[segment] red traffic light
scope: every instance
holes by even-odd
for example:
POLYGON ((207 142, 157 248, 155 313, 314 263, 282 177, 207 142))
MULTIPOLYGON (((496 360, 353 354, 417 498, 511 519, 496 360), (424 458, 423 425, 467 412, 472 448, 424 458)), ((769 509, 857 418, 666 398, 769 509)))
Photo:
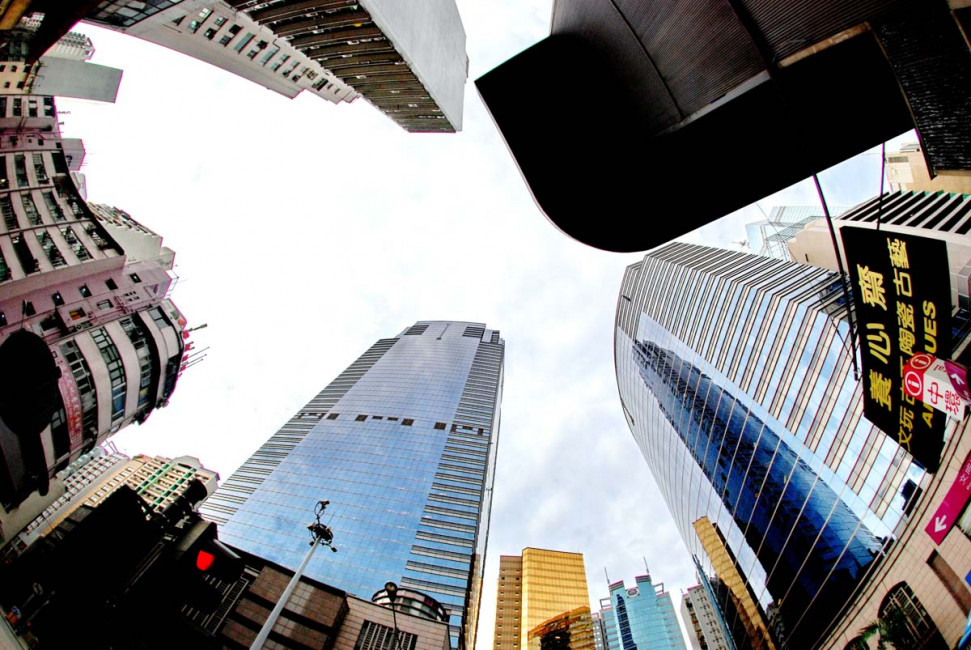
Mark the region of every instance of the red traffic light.
POLYGON ((196 563, 196 567, 201 571, 208 571, 212 566, 215 560, 215 556, 207 551, 200 549, 197 554, 196 563))

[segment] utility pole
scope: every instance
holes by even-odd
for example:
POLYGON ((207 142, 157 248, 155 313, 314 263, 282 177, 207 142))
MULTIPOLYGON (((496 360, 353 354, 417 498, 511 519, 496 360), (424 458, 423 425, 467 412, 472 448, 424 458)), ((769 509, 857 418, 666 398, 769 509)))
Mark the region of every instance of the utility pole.
POLYGON ((321 517, 330 501, 320 500, 315 507, 315 515, 316 521, 307 526, 312 538, 308 552, 265 622, 262 628, 250 647, 250 650, 261 650, 287 602, 303 574, 318 545, 329 546, 333 552, 337 552, 337 548, 332 544, 333 534, 330 528, 321 522, 321 517))

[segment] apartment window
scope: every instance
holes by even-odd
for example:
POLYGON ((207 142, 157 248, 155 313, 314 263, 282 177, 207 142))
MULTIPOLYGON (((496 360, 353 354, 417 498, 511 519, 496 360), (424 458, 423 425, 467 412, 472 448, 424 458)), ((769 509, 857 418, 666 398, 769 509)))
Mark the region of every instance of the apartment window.
POLYGON ((227 22, 226 18, 221 16, 217 16, 214 20, 214 24, 217 29, 227 22))
POLYGON ((113 279, 109 278, 105 281, 106 287, 110 290, 117 290, 117 285, 113 279))
POLYGON ((134 283, 139 283, 142 281, 137 273, 132 273, 128 275, 134 283))
POLYGON ((241 26, 237 25, 232 25, 229 29, 227 34, 220 39, 220 45, 226 46, 241 30, 241 26))
POLYGON ((120 321, 122 327, 136 351, 139 362, 140 371, 138 401, 137 408, 142 409, 149 405, 152 363, 151 353, 147 343, 149 335, 142 324, 131 318, 127 318, 120 321))
POLYGON ((21 229, 13 208, 9 195, 0 196, 0 211, 2 214, 7 230, 10 232, 21 229))
POLYGON ((66 226, 60 228, 60 233, 68 244, 79 260, 84 261, 92 259, 91 255, 87 249, 77 236, 76 232, 70 227, 66 226))
POLYGON ((31 301, 24 300, 22 306, 22 311, 25 316, 32 316, 36 314, 35 309, 31 301))
POLYGON ((275 56, 280 50, 279 48, 275 47, 273 49, 267 50, 259 60, 260 65, 265 66, 267 62, 275 56))
POLYGON ((21 195, 21 200, 23 208, 27 215, 29 223, 36 226, 41 225, 42 221, 30 194, 25 193, 21 195))
POLYGON ((412 426, 414 420, 409 418, 406 418, 402 420, 401 425, 406 426, 412 426))
POLYGON ((105 300, 97 303, 97 308, 100 310, 104 310, 109 309, 113 306, 110 300, 105 300))
POLYGON ((285 63, 289 60, 290 56, 288 55, 284 55, 272 65, 270 67, 272 71, 276 71, 285 63))
POLYGON ((56 221, 65 221, 65 216, 62 209, 56 200, 52 192, 48 191, 44 191, 42 194, 49 213, 51 214, 56 221))
MULTIPOLYGON (((32 155, 32 162, 38 182, 46 184, 50 182, 44 163, 44 159, 42 154, 36 153, 32 155)), ((31 116, 36 116, 36 108, 33 109, 34 115, 31 116)))
POLYGON ((0 252, 0 282, 8 281, 11 277, 11 272, 9 267, 1 251, 0 252))
MULTIPOLYGON (((14 156, 15 168, 15 173, 18 185, 21 187, 25 187, 29 185, 29 180, 27 175, 25 157, 21 154, 17 154, 14 156)), ((15 101, 15 115, 19 115, 19 106, 17 106, 15 101)))
POLYGON ((237 53, 241 52, 254 38, 254 34, 248 32, 233 48, 237 53))
POLYGON ((328 420, 334 420, 338 418, 340 414, 336 413, 329 413, 327 417, 328 420))
POLYGON ((52 295, 52 301, 55 306, 61 306, 65 304, 64 300, 60 292, 54 292, 52 295))
POLYGON ((208 39, 208 40, 212 40, 217 32, 217 29, 213 28, 207 28, 207 29, 204 33, 204 37, 208 39))
POLYGON ((116 346, 103 327, 92 332, 91 336, 97 346, 106 365, 111 383, 112 395, 112 412, 111 419, 113 423, 119 420, 124 416, 127 386, 125 373, 122 361, 116 346))
POLYGON ((7 324, 7 320, 5 315, 1 310, 0 313, 0 327, 8 325, 7 324))
POLYGON ((86 284, 80 286, 79 288, 79 292, 82 297, 89 297, 92 295, 90 290, 87 286, 86 284))
POLYGON ((62 254, 47 231, 43 231, 36 234, 37 239, 43 249, 51 264, 55 268, 66 266, 67 264, 62 254))
POLYGON ((364 421, 367 419, 367 415, 358 415, 357 417, 356 415, 355 421, 364 421))

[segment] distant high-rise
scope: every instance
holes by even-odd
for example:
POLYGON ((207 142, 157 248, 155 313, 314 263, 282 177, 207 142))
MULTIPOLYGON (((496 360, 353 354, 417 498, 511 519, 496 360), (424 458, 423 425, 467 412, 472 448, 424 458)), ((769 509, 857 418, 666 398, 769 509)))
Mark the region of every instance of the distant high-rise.
POLYGON ((117 452, 108 452, 99 447, 89 453, 88 462, 75 468, 63 481, 64 493, 29 524, 11 541, 12 553, 19 553, 53 529, 82 505, 95 507, 122 485, 126 485, 142 497, 153 511, 160 512, 172 504, 177 497, 183 494, 193 479, 200 481, 210 495, 215 490, 219 474, 203 467, 197 457, 183 456, 173 459, 159 456, 153 457, 140 454, 132 458, 117 452))
POLYGON ((103 0, 86 15, 88 20, 170 48, 229 71, 291 98, 304 90, 332 102, 348 102, 362 96, 406 130, 420 132, 451 132, 461 130, 467 63, 464 28, 454 0, 427 0, 404 7, 390 0, 321 0, 317 1, 287 0, 269 3, 262 0, 196 0, 145 2, 138 0, 103 0))
POLYGON ((890 189, 896 191, 941 191, 955 193, 971 194, 971 171, 940 171, 932 178, 925 158, 919 143, 903 144, 898 152, 885 152, 885 167, 890 189))
POLYGON ((635 576, 635 587, 628 589, 622 580, 611 584, 609 590, 614 613, 613 620, 621 646, 615 650, 685 650, 685 646, 671 597, 662 584, 654 585, 649 574, 635 576))
POLYGON ((725 556, 741 577, 741 592, 750 592, 759 611, 751 629, 768 630, 791 648, 813 647, 890 540, 914 489, 927 475, 897 443, 863 418, 860 384, 853 378, 843 295, 833 273, 806 265, 674 242, 652 251, 626 271, 618 303, 615 338, 617 376, 624 415, 691 552, 714 563, 695 526, 704 519, 726 550, 725 556))
POLYGON ((122 70, 88 62, 95 52, 90 39, 83 34, 75 32, 64 32, 56 42, 49 43, 47 30, 42 29, 46 21, 39 18, 24 18, 17 28, 3 33, 6 38, 0 39, 0 92, 6 95, 22 95, 61 96, 100 101, 115 102, 122 75, 122 70), (47 44, 52 46, 44 51, 47 44))
MULTIPOLYGON (((775 206, 771 211, 767 218, 746 224, 745 228, 750 252, 759 255, 785 260, 793 260, 786 245, 806 224, 825 217, 822 207, 815 206, 775 206)), ((830 206, 830 214, 836 216, 847 209, 841 206, 830 206)))
POLYGON ((473 648, 489 521, 503 377, 504 342, 499 332, 479 323, 455 321, 423 321, 405 329, 398 336, 379 340, 292 418, 256 452, 205 502, 199 512, 220 524, 221 538, 233 546, 295 569, 307 548, 306 522, 318 500, 329 499, 328 524, 334 531, 338 554, 318 553, 308 567, 307 575, 366 599, 390 580, 431 595, 449 609, 453 647, 473 648))
POLYGON ((601 641, 604 650, 620 650, 622 646, 619 635, 614 608, 610 597, 605 598, 601 598, 599 602, 600 608, 598 615, 600 626, 600 631, 601 641))
POLYGON ((595 642, 582 554, 526 547, 521 556, 501 556, 498 588, 494 650, 544 650, 562 648, 577 650, 594 650, 595 642))
POLYGON ((730 650, 729 643, 720 621, 721 613, 715 605, 706 588, 700 584, 688 588, 682 597, 681 609, 682 619, 688 629, 689 642, 694 650, 730 650))

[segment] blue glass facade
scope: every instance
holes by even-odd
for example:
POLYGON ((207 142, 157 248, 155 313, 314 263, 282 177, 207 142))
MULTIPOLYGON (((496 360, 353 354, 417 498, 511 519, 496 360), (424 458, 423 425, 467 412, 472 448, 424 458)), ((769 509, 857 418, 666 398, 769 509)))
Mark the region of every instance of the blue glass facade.
POLYGON ((497 332, 474 322, 419 322, 394 338, 380 340, 289 421, 219 488, 199 511, 220 525, 220 538, 232 545, 293 569, 306 553, 309 535, 305 529, 318 499, 329 499, 326 523, 333 529, 338 554, 318 552, 306 571, 309 576, 367 599, 390 579, 433 596, 449 609, 453 647, 473 647, 487 536, 501 397, 504 343, 497 332))
POLYGON ((636 586, 628 590, 622 581, 610 584, 610 599, 615 615, 610 617, 610 623, 615 626, 615 637, 619 642, 617 650, 684 650, 685 646, 670 594, 663 590, 663 586, 659 589, 653 585, 649 575, 635 577, 636 586))
POLYGON ((891 543, 905 506, 902 489, 907 481, 920 482, 924 473, 897 444, 862 417, 861 387, 853 376, 842 298, 832 273, 805 265, 675 242, 655 250, 626 271, 618 304, 615 351, 618 384, 625 416, 691 553, 706 558, 692 523, 707 516, 724 537, 735 564, 777 638, 791 648, 812 647, 886 543, 891 543))

